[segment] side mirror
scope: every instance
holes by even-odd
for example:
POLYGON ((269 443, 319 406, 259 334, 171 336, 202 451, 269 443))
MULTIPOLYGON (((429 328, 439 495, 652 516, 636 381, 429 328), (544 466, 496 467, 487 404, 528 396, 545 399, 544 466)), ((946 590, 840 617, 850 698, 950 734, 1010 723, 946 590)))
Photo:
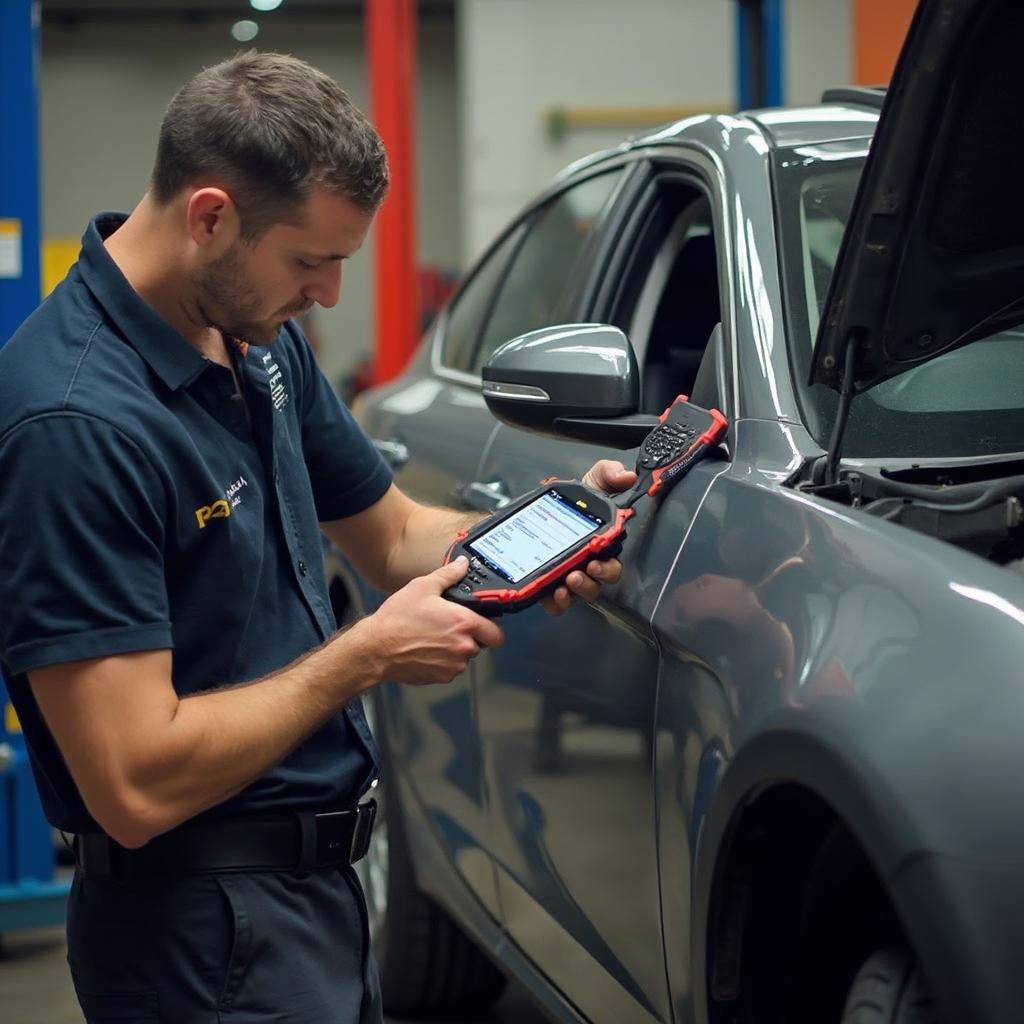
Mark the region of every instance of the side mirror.
POLYGON ((633 416, 639 405, 640 382, 636 357, 625 334, 617 328, 601 324, 570 324, 543 328, 514 338, 497 349, 482 369, 483 395, 492 413, 503 422, 538 433, 584 440, 625 448, 637 446, 657 421, 657 417, 633 416))

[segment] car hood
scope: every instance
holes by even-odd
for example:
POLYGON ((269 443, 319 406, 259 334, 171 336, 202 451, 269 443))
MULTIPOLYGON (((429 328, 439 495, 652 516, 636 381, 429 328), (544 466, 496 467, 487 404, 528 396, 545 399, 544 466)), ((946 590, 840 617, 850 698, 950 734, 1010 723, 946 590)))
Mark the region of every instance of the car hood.
POLYGON ((969 342, 1024 321, 1024 132, 1019 124, 1024 107, 1024 4, 1019 0, 922 0, 915 14, 884 103, 839 254, 820 323, 810 379, 841 390, 845 374, 847 341, 853 338, 852 388, 855 393, 969 342))

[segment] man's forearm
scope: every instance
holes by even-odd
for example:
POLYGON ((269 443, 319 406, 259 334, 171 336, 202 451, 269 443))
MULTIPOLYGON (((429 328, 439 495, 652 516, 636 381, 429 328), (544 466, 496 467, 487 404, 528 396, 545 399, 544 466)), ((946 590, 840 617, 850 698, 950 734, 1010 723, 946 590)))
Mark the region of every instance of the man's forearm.
POLYGON ((447 508, 420 506, 420 511, 408 518, 400 541, 394 548, 388 562, 388 576, 391 589, 397 589, 412 579, 430 572, 438 567, 459 531, 466 529, 486 518, 486 514, 479 512, 463 512, 447 508))
MULTIPOLYGON (((344 703, 386 678, 413 683, 448 682, 482 646, 502 642, 498 628, 439 598, 442 589, 460 576, 448 568, 444 579, 438 567, 456 531, 479 520, 480 514, 465 515, 450 510, 432 509, 412 534, 399 572, 416 581, 386 602, 381 608, 311 654, 270 677, 245 685, 197 694, 178 700, 161 757, 148 757, 141 782, 162 816, 155 835, 233 796, 284 757, 344 703)), ((397 588, 407 581, 398 576, 397 588)))
POLYGON ((149 752, 139 752, 130 781, 130 789, 137 797, 137 814, 128 814, 127 840, 136 846, 235 795, 277 763, 342 706, 380 679, 377 659, 360 624, 276 674, 250 683, 191 695, 179 700, 164 728, 149 735, 149 752))

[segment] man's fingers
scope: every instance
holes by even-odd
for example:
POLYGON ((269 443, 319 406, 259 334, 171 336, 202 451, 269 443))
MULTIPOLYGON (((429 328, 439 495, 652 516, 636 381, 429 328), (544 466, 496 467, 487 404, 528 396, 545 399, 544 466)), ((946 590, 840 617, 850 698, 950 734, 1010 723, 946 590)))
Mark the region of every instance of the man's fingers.
POLYGON ((567 611, 571 604, 571 594, 565 586, 559 586, 550 594, 541 599, 541 605, 547 614, 554 616, 558 616, 567 611))
POLYGON ((494 621, 478 615, 472 634, 477 643, 482 647, 499 647, 504 641, 504 632, 494 621))
POLYGON ((601 583, 582 572, 576 571, 567 576, 566 583, 571 592, 585 601, 594 601, 601 591, 601 583))
POLYGON ((614 584, 620 581, 622 570, 622 564, 617 558, 611 558, 606 560, 592 561, 587 566, 588 575, 604 584, 614 584))
POLYGON ((631 486, 637 479, 635 471, 627 470, 620 461, 601 459, 584 475, 583 482, 596 489, 606 492, 618 492, 626 489, 631 486))
POLYGON ((438 594, 458 582, 464 577, 468 569, 468 560, 465 556, 461 555, 450 563, 443 565, 429 574, 429 578, 438 586, 438 594))

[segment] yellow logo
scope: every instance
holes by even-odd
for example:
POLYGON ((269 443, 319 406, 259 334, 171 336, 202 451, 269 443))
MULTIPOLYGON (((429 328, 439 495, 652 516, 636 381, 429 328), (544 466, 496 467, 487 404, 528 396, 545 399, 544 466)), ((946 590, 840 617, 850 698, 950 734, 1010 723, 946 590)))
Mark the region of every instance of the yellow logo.
POLYGON ((195 510, 197 521, 200 529, 204 528, 211 519, 228 518, 231 513, 231 509, 228 503, 225 499, 218 499, 210 505, 203 506, 195 510))
POLYGON ((587 509, 588 507, 587 503, 581 499, 574 502, 577 506, 583 509, 587 509))

